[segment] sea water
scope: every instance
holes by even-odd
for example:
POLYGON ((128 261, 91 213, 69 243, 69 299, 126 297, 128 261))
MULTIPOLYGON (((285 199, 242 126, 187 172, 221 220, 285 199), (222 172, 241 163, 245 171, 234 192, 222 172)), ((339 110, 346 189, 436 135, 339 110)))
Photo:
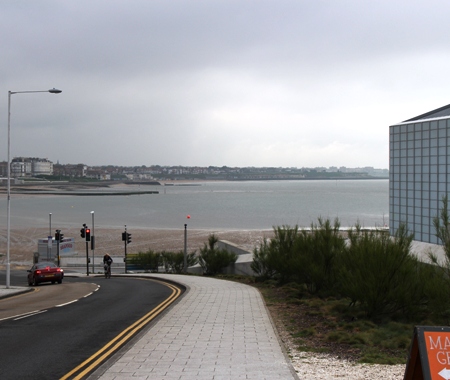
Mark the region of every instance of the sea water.
MULTIPOLYGON (((96 227, 111 228, 120 228, 126 225, 131 228, 158 228, 162 229, 181 228, 187 223, 190 229, 240 229, 271 229, 275 226, 285 225, 290 226, 308 227, 320 217, 333 221, 338 218, 342 227, 353 226, 357 223, 366 227, 381 227, 388 223, 389 206, 388 201, 389 180, 302 180, 290 181, 207 182, 168 186, 125 186, 121 189, 158 191, 159 194, 87 196, 19 196, 11 195, 11 228, 24 227, 45 227, 49 225, 49 218, 55 228, 80 226, 84 223, 90 225, 94 215, 96 227)), ((6 197, 0 199, 0 226, 6 225, 6 197)))

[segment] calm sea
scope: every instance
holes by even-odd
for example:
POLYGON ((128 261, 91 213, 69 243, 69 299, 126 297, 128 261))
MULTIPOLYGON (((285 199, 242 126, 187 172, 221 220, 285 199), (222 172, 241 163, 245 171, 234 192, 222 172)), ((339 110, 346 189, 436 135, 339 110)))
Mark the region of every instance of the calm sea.
MULTIPOLYGON (((84 223, 91 225, 92 215, 90 211, 94 211, 95 227, 113 228, 126 226, 132 228, 182 228, 186 222, 191 229, 270 229, 274 226, 288 225, 292 226, 307 227, 319 217, 334 219, 339 218, 342 227, 352 226, 357 222, 366 227, 378 227, 388 224, 388 180, 322 180, 320 181, 269 181, 237 182, 207 182, 189 186, 125 186, 127 190, 138 189, 159 191, 159 194, 149 194, 122 196, 42 196, 16 197, 12 194, 11 203, 11 228, 24 227, 44 227, 49 225, 49 212, 54 227, 72 227, 80 226, 84 223)), ((2 215, 0 225, 6 226, 6 197, 0 199, 0 208, 2 215)))

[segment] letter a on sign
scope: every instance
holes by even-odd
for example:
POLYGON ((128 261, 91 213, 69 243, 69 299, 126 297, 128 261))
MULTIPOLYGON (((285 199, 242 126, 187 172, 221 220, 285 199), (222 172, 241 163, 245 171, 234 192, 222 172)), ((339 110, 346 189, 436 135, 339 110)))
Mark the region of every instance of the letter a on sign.
POLYGON ((404 380, 450 380, 450 327, 415 326, 409 358, 405 372, 404 380))

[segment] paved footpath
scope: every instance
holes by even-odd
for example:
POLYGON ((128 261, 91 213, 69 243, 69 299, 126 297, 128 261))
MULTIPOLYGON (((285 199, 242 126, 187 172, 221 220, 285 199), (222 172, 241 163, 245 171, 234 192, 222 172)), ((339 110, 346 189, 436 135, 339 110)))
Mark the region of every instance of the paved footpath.
POLYGON ((11 286, 7 289, 4 285, 0 286, 0 299, 10 297, 18 294, 25 293, 32 290, 32 288, 19 286, 11 286))
POLYGON ((107 380, 113 379, 200 380, 233 380, 237 379, 274 380, 298 379, 288 357, 283 350, 259 291, 253 287, 233 282, 204 277, 156 274, 150 277, 166 278, 186 286, 187 290, 180 301, 170 308, 148 332, 119 358, 115 358, 106 371, 98 377, 98 372, 89 378, 107 380))

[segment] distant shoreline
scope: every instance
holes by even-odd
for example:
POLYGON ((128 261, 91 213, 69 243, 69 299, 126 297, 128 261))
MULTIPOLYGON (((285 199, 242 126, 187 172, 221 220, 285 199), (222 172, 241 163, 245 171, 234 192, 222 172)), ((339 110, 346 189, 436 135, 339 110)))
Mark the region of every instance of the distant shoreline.
MULTIPOLYGON (((122 188, 114 192, 113 188, 123 186, 154 186, 158 187, 173 186, 201 186, 202 183, 235 182, 290 181, 343 181, 356 180, 360 181, 369 180, 390 180, 386 177, 354 178, 356 177, 302 178, 272 178, 259 178, 243 179, 239 178, 233 179, 172 179, 157 181, 109 181, 87 182, 61 182, 57 181, 53 182, 41 181, 26 182, 21 184, 11 184, 11 194, 18 195, 37 195, 74 196, 121 196, 134 195, 159 194, 158 190, 138 190, 134 189, 129 191, 122 188), (104 191, 99 190, 100 188, 109 189, 104 191), (92 191, 93 187, 97 190, 92 191)), ((6 194, 7 190, 6 186, 0 186, 0 194, 6 194)))

